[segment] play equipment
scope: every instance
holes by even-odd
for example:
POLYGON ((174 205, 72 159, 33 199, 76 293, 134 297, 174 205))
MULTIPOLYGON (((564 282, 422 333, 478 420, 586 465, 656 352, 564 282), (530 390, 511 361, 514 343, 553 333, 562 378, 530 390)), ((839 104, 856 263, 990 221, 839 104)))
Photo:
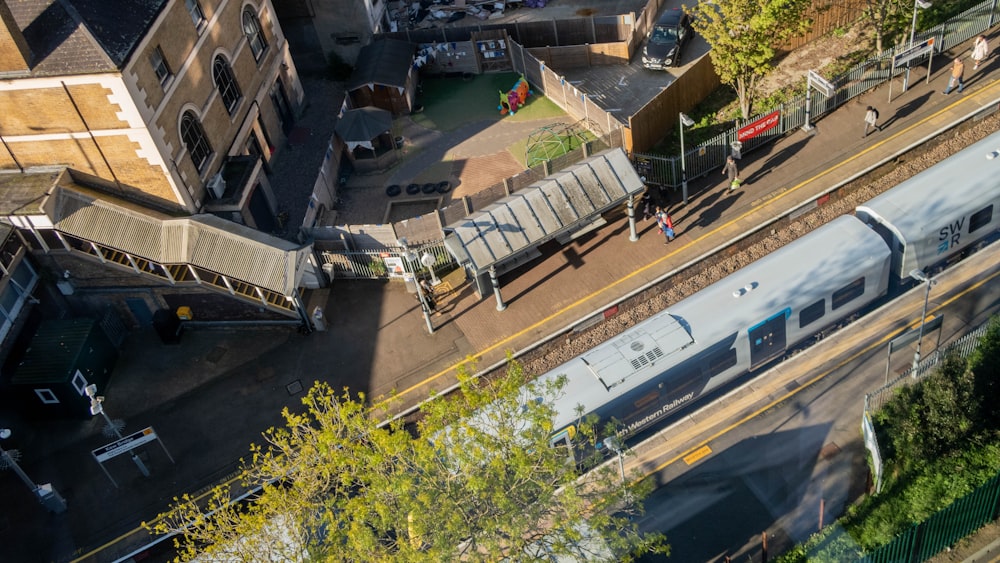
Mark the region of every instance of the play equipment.
POLYGON ((510 90, 506 92, 500 91, 500 104, 497 108, 502 115, 510 114, 514 115, 517 109, 523 106, 527 98, 532 92, 527 81, 522 74, 519 79, 510 90))

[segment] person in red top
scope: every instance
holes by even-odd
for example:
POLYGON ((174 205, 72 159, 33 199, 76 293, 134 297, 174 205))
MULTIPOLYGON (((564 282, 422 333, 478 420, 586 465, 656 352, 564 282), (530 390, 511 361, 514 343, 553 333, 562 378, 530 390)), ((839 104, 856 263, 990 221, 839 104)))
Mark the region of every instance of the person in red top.
POLYGON ((655 215, 660 231, 665 235, 666 239, 665 244, 671 242, 675 236, 672 220, 666 210, 658 206, 655 215))

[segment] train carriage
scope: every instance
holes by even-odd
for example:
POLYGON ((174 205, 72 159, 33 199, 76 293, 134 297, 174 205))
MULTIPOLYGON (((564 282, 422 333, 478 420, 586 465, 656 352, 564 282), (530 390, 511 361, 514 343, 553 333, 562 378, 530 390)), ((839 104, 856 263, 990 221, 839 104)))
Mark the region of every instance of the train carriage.
POLYGON ((894 252, 892 271, 894 285, 907 280, 909 272, 918 268, 930 274, 961 254, 964 250, 980 241, 994 236, 1000 224, 1000 218, 995 211, 1000 199, 1000 133, 995 133, 856 208, 856 215, 881 235, 894 252))
POLYGON ((565 393, 556 402, 556 441, 572 439, 578 404, 584 414, 596 414, 603 420, 615 419, 624 425, 623 435, 634 434, 691 401, 749 371, 755 370, 783 355, 788 348, 853 313, 885 294, 889 272, 890 252, 879 236, 852 216, 843 216, 740 270, 542 376, 551 378, 567 375, 565 393))

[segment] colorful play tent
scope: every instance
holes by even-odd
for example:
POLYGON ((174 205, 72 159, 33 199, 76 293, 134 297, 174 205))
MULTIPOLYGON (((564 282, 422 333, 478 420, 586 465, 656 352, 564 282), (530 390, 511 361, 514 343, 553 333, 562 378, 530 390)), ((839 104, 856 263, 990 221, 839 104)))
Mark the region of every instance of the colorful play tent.
POLYGON ((519 79, 510 90, 506 92, 500 91, 500 104, 497 108, 502 115, 510 114, 514 115, 517 109, 523 106, 528 96, 532 93, 529 85, 524 76, 522 74, 519 79))

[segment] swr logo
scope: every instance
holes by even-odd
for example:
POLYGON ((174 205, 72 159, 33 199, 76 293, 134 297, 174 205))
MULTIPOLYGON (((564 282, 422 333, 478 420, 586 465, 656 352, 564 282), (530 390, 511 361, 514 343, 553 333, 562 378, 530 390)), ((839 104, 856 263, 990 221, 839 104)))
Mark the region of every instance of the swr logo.
POLYGON ((939 242, 938 250, 938 254, 944 253, 951 248, 959 245, 960 239, 964 224, 964 217, 956 222, 940 229, 938 238, 939 242))

